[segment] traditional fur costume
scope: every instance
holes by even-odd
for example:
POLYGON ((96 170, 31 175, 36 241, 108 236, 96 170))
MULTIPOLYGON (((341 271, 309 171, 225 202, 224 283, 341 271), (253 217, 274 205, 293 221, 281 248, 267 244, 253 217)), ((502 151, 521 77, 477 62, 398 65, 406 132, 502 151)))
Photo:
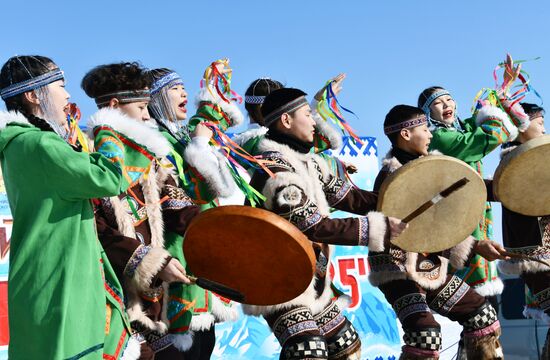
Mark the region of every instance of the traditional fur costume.
MULTIPOLYGON (((169 72, 153 82, 151 103, 160 133, 169 143, 170 151, 167 157, 176 169, 178 185, 204 210, 216 206, 219 198, 231 195, 236 189, 235 183, 229 170, 227 160, 216 147, 210 145, 208 137, 190 137, 190 132, 197 123, 207 121, 218 126, 224 130, 228 127, 239 124, 242 120, 242 114, 234 103, 225 103, 213 89, 203 88, 196 98, 197 112, 190 122, 194 125, 176 127, 166 119, 173 117, 164 100, 165 92, 177 84, 183 84, 183 81, 176 72, 169 72)), ((170 333, 175 347, 179 350, 185 352, 185 356, 205 358, 210 356, 215 340, 214 323, 235 320, 237 316, 237 312, 232 302, 196 285, 171 284, 168 291, 167 313, 170 333)), ((183 251, 183 236, 166 228, 165 237, 165 246, 171 255, 179 260, 190 274, 183 251)))
MULTIPOLYGON (((164 157, 169 154, 170 147, 167 141, 160 135, 156 129, 126 116, 116 109, 101 109, 98 114, 109 114, 109 117, 99 116, 97 122, 93 121, 89 124, 92 130, 107 124, 116 131, 132 132, 135 142, 149 144, 156 157, 147 175, 139 177, 126 192, 116 197, 103 198, 98 201, 95 214, 99 238, 127 294, 128 312, 134 330, 144 337, 152 351, 157 353, 171 346, 173 342, 171 336, 166 336, 168 326, 167 313, 167 297, 165 293, 169 286, 158 279, 158 275, 172 257, 166 249, 164 241, 164 230, 183 235, 191 219, 199 213, 199 208, 175 182, 171 164, 164 157)), ((102 133, 95 131, 95 146, 102 152, 102 144, 109 141, 102 133)))
MULTIPOLYGON (((507 251, 528 256, 546 261, 550 261, 550 215, 538 217, 528 216, 511 211, 503 206, 502 211, 503 243, 507 251)), ((539 320, 550 326, 550 271, 548 267, 540 263, 534 261, 518 259, 511 259, 499 262, 499 270, 507 274, 518 275, 522 277, 533 296, 536 303, 525 306, 524 316, 539 320)), ((517 142, 512 142, 503 147, 501 154, 501 159, 511 156, 521 143, 517 142)), ((550 359, 549 338, 549 332, 544 350, 544 359, 550 359)))
MULTIPOLYGON (((333 174, 325 158, 310 152, 312 144, 306 144, 270 128, 265 137, 258 141, 256 155, 261 155, 263 159, 268 160, 268 167, 276 176, 271 177, 261 170, 255 170, 250 184, 266 198, 263 207, 285 218, 294 224, 311 239, 317 258, 316 273, 309 286, 303 294, 288 302, 272 306, 259 306, 243 305, 243 311, 248 315, 263 315, 282 346, 280 359, 354 359, 359 357, 361 344, 357 333, 341 311, 346 305, 342 298, 333 302, 334 294, 331 287, 331 280, 327 273, 331 254, 331 244, 365 246, 372 240, 383 242, 386 235, 386 219, 382 214, 368 211, 375 209, 377 198, 375 194, 358 189, 347 181, 333 174), (329 219, 330 207, 362 215, 358 218, 329 219)), ((295 89, 281 89, 269 95, 267 101, 278 92, 296 92, 295 89)), ((307 105, 300 99, 295 99, 288 104, 302 101, 296 107, 307 105)))
POLYGON ((0 156, 3 174, 14 222, 11 244, 9 283, 10 339, 9 358, 42 359, 93 358, 116 359, 138 359, 140 352, 139 343, 130 337, 131 331, 126 313, 125 298, 120 284, 97 238, 93 222, 93 209, 90 199, 103 196, 114 196, 125 190, 129 184, 124 177, 127 166, 149 167, 153 155, 142 147, 124 149, 116 145, 123 141, 132 141, 128 134, 118 133, 111 132, 116 158, 110 158, 97 153, 77 152, 53 131, 42 131, 30 123, 24 115, 16 112, 0 112, 0 156))
MULTIPOLYGON (((386 246, 382 243, 378 244, 370 241, 368 258, 370 269, 369 280, 374 286, 378 286, 394 309, 403 327, 405 343, 401 359, 438 359, 441 346, 441 329, 431 312, 432 310, 463 325, 466 342, 466 350, 468 354, 483 354, 483 359, 493 359, 502 358, 502 352, 498 340, 500 329, 496 311, 484 298, 471 289, 469 285, 458 277, 446 272, 449 264, 455 269, 462 269, 472 259, 475 239, 471 236, 449 250, 438 253, 423 254, 404 251, 394 245, 386 246)), ((374 191, 378 191, 387 176, 408 162, 418 157, 397 148, 393 148, 382 162, 383 166, 375 181, 374 191)))
MULTIPOLYGON (((429 118, 430 127, 433 137, 430 146, 430 150, 437 150, 446 155, 454 157, 467 163, 483 177, 483 170, 482 159, 489 153, 505 142, 515 138, 519 132, 506 113, 499 108, 488 105, 481 108, 474 116, 463 121, 457 119, 453 125, 448 125, 429 118)), ((462 278, 482 296, 492 296, 500 294, 503 288, 503 284, 498 275, 496 263, 488 261, 476 254, 470 261, 469 265, 463 269, 457 271, 456 275, 462 278)), ((478 227, 471 235, 478 240, 490 240, 492 236, 492 212, 490 203, 488 202, 482 218, 478 227)), ((445 91, 434 93, 442 96, 449 93, 445 91)), ((428 109, 430 104, 426 103, 423 109, 428 109)), ((432 103, 438 96, 431 96, 432 103)))

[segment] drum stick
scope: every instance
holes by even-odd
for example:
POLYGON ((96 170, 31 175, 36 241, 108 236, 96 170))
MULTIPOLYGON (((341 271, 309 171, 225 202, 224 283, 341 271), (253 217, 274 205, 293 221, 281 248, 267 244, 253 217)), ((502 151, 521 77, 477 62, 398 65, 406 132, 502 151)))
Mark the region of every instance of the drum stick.
POLYGON ((241 303, 244 302, 244 295, 238 291, 221 284, 214 281, 202 278, 198 278, 193 276, 186 275, 191 281, 191 283, 195 284, 203 288, 214 292, 224 297, 241 303))
POLYGON ((549 267, 550 267, 550 263, 547 262, 541 259, 538 259, 534 257, 523 254, 520 254, 508 252, 504 252, 503 255, 511 257, 511 258, 522 259, 524 260, 537 262, 545 265, 549 267))
POLYGON ((415 210, 402 220, 403 222, 408 223, 413 220, 420 215, 443 199, 447 197, 454 192, 466 185, 470 181, 465 177, 464 177, 451 185, 423 204, 415 210))

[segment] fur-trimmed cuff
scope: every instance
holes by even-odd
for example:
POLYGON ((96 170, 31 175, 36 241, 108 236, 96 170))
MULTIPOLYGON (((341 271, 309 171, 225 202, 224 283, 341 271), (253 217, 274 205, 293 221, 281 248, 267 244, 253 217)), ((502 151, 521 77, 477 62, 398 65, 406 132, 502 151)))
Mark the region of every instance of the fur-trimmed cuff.
POLYGON ((483 106, 479 111, 476 116, 476 125, 479 126, 488 121, 495 120, 502 123, 502 125, 506 130, 509 134, 508 141, 512 141, 516 139, 519 133, 517 128, 512 122, 510 118, 506 112, 497 107, 487 105, 489 106, 483 106))
POLYGON ((361 227, 366 226, 366 232, 367 233, 363 234, 364 229, 360 229, 360 238, 359 245, 367 245, 371 251, 380 252, 384 251, 386 246, 385 244, 386 234, 388 230, 387 227, 387 220, 385 215, 379 212, 369 212, 366 216, 361 218, 361 227), (364 234, 369 238, 363 239, 364 234), (366 219, 365 224, 363 223, 363 219, 366 219))
POLYGON ((496 278, 498 279, 486 282, 479 286, 473 287, 474 290, 480 295, 486 297, 490 296, 499 295, 502 293, 504 286, 503 282, 500 278, 496 278))
POLYGON ((510 260, 499 260, 497 265, 499 271, 505 274, 510 275, 520 275, 526 273, 533 273, 544 272, 548 271, 548 266, 538 262, 529 260, 519 259, 512 259, 510 260))
POLYGON ((212 313, 214 316, 217 323, 229 321, 233 322, 238 319, 238 312, 236 308, 232 302, 225 304, 222 301, 216 294, 212 293, 212 313))
POLYGON ((325 120, 323 119, 317 111, 317 107, 318 101, 314 100, 310 104, 312 111, 312 116, 316 124, 315 126, 318 133, 328 141, 331 149, 335 150, 342 146, 343 141, 342 138, 342 134, 325 120))
POLYGON ((550 326, 550 316, 541 309, 524 306, 523 316, 527 318, 538 320, 549 326, 550 326))
POLYGON ((193 315, 191 321, 188 328, 194 331, 201 331, 210 329, 215 323, 215 318, 211 313, 207 312, 197 315, 193 315))
POLYGON ((202 88, 197 96, 196 101, 196 105, 198 109, 202 102, 209 102, 220 106, 221 110, 227 114, 231 121, 230 127, 240 125, 244 121, 244 117, 242 113, 234 101, 227 103, 216 93, 216 89, 212 88, 210 84, 208 87, 202 88))
POLYGON ((170 258, 170 254, 163 247, 154 247, 140 246, 133 254, 125 269, 125 274, 131 273, 129 266, 132 262, 133 274, 130 278, 135 287, 142 292, 150 289, 153 280, 166 264, 166 260, 170 258), (142 248, 149 248, 149 250, 142 250, 142 248))
POLYGON ((139 340, 138 340, 133 336, 131 337, 130 337, 127 343, 120 359, 121 360, 136 360, 140 358, 141 354, 141 346, 139 340))
POLYGON ((476 243, 476 239, 472 236, 468 236, 465 240, 454 246, 450 251, 449 261, 451 265, 454 269, 461 270, 467 265, 473 254, 473 248, 476 243))
POLYGON ((510 103, 507 99, 501 102, 503 106, 506 110, 513 122, 520 132, 526 131, 530 123, 530 119, 519 102, 517 102, 510 108, 510 103))
POLYGON ((190 349, 193 343, 194 333, 194 332, 190 330, 183 334, 171 334, 172 339, 173 343, 172 343, 174 347, 176 347, 179 351, 184 352, 190 349))
POLYGON ((207 144, 201 139, 194 138, 187 146, 184 151, 183 155, 188 164, 197 170, 197 171, 204 179, 215 197, 229 197, 235 192, 235 184, 226 164, 227 160, 219 151, 207 144))

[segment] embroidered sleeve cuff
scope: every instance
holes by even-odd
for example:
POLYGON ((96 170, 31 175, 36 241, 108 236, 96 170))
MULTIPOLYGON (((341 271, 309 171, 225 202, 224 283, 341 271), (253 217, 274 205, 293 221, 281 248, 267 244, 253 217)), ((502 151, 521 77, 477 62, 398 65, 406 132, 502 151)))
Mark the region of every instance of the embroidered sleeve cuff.
POLYGON ((386 216, 379 212, 369 212, 366 217, 360 217, 360 238, 359 245, 368 246, 371 251, 382 252, 385 248, 385 241, 387 229, 387 225, 386 216))
POLYGON ((165 266, 166 260, 170 255, 164 248, 160 247, 140 246, 134 253, 125 270, 125 274, 130 278, 132 283, 138 290, 143 291, 150 289, 153 280, 163 268, 165 266), (147 250, 143 249, 139 248, 147 248, 147 250))
POLYGON ((499 133, 504 132, 505 137, 502 135, 502 142, 513 141, 518 135, 518 129, 512 122, 508 114, 501 110, 500 108, 492 106, 483 106, 476 115, 476 124, 489 133, 499 133))

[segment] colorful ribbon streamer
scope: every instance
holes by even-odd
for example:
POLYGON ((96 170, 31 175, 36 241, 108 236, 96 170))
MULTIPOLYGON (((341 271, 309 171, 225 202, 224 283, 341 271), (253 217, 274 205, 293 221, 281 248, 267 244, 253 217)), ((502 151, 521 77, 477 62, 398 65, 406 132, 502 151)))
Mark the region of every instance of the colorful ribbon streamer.
POLYGON ((216 91, 223 101, 230 104, 230 101, 237 101, 240 105, 243 100, 241 96, 231 89, 231 83, 232 71, 229 65, 229 59, 221 59, 214 62, 206 69, 202 81, 201 79, 200 88, 207 86, 208 91, 214 96, 209 85, 212 84, 216 91), (223 74, 218 69, 218 65, 223 64, 225 69, 230 70, 223 74))
POLYGON ((344 118, 342 114, 342 111, 349 113, 357 117, 355 113, 341 105, 336 96, 332 88, 332 84, 333 80, 329 80, 325 86, 325 90, 323 91, 322 98, 317 105, 317 111, 322 118, 326 121, 329 119, 340 128, 343 134, 348 133, 353 140, 355 144, 363 145, 362 141, 351 126, 344 118))

